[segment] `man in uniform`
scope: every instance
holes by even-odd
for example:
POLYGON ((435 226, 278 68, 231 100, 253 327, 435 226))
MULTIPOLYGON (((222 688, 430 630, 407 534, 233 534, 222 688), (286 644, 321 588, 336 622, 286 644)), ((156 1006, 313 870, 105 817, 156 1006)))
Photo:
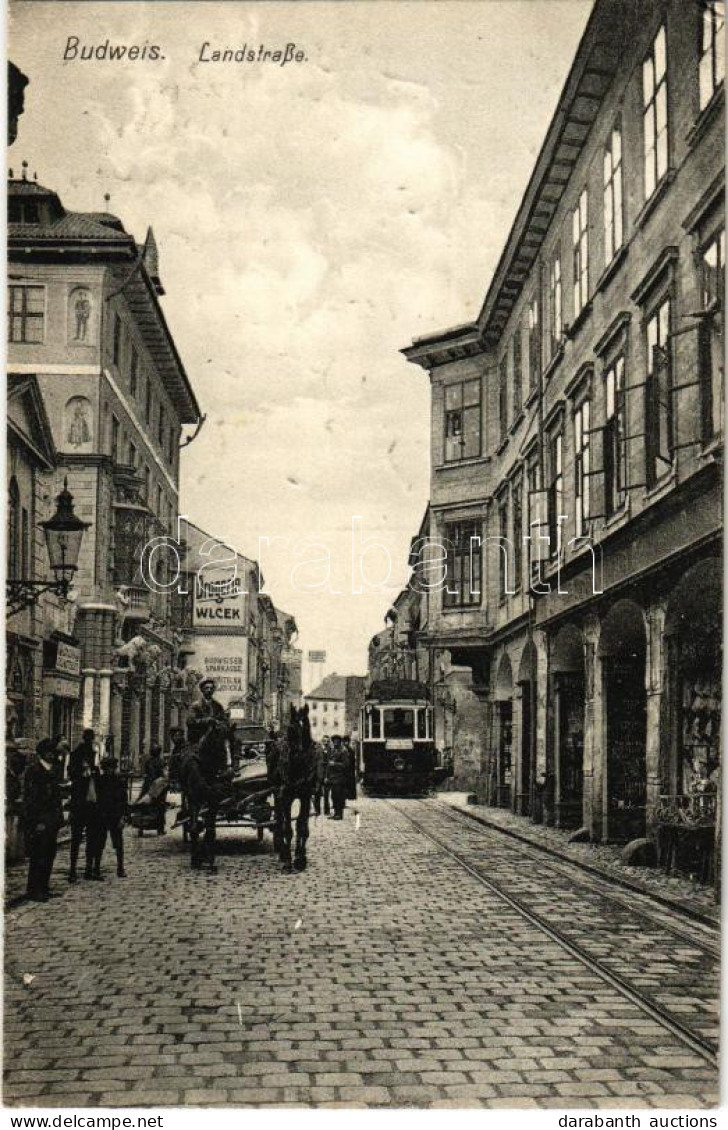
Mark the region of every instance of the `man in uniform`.
POLYGON ((327 779, 331 792, 332 805, 334 810, 333 819, 338 820, 343 819, 343 813, 349 787, 350 765, 349 755, 342 745, 341 737, 337 734, 332 737, 332 742, 328 760, 327 773, 327 779))
POLYGON ((27 898, 34 901, 46 901, 51 897, 50 880, 55 857, 58 831, 63 823, 61 788, 55 757, 54 743, 49 739, 43 739, 37 745, 35 758, 26 769, 23 781, 23 816, 29 865, 27 881, 27 898))

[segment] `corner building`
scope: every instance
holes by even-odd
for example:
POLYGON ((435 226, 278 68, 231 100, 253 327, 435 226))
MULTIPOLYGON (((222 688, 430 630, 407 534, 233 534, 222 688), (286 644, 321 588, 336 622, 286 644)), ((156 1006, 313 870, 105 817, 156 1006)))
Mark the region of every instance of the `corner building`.
POLYGON ((597 0, 477 321, 416 340, 403 354, 429 373, 432 390, 431 534, 447 547, 447 591, 430 591, 424 639, 470 670, 480 763, 477 787, 481 801, 568 828, 585 828, 593 841, 627 841, 655 833, 659 821, 698 804, 709 827, 717 805, 720 760, 723 389, 724 157, 723 6, 709 2, 597 0))
POLYGON ((45 471, 43 493, 53 498, 67 478, 78 516, 92 524, 83 539, 75 582, 76 604, 52 612, 58 639, 73 671, 69 680, 59 668, 58 646, 48 660, 47 702, 32 736, 41 737, 41 722, 75 739, 83 727, 91 727, 127 763, 136 763, 151 744, 167 740, 177 654, 168 593, 150 591, 140 573, 141 549, 150 538, 174 535, 178 516, 179 458, 182 428, 199 422, 200 410, 161 307, 162 287, 156 243, 151 228, 140 246, 114 214, 69 212, 55 192, 23 177, 9 179, 8 272, 8 365, 11 389, 31 378, 38 389, 55 454, 53 466, 45 471), (51 701, 67 694, 72 682, 77 704, 63 712, 64 703, 51 701), (122 654, 136 640, 134 664, 122 654))

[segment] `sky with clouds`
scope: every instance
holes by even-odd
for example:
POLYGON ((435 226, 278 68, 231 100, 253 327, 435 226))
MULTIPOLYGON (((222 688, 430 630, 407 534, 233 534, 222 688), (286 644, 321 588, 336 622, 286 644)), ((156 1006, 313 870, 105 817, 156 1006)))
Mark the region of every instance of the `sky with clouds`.
MULTIPOLYGON (((276 604, 297 616, 301 647, 328 650, 327 671, 364 673, 367 643, 407 577, 406 552, 426 507, 429 479, 429 388, 426 375, 398 353, 413 337, 475 317, 520 201, 591 7, 589 0, 334 0, 326 3, 219 2, 35 3, 17 0, 10 7, 9 53, 31 79, 11 163, 22 161, 73 210, 111 209, 140 241, 151 223, 159 244, 164 310, 208 421, 182 459, 181 510, 200 526, 256 558, 260 536, 271 539, 261 558, 267 587, 276 604), (362 536, 384 542, 393 560, 389 587, 352 593, 352 517, 361 516, 362 536), (307 62, 287 65, 201 63, 198 56, 205 40, 209 49, 298 45, 307 62), (158 43, 165 58, 157 62, 63 61, 69 35, 85 45, 158 43), (324 543, 331 552, 331 577, 324 591, 306 591, 325 579, 323 567, 291 569, 322 553, 312 543, 324 543)), ((386 574, 384 554, 373 549, 365 559, 372 582, 386 574)))

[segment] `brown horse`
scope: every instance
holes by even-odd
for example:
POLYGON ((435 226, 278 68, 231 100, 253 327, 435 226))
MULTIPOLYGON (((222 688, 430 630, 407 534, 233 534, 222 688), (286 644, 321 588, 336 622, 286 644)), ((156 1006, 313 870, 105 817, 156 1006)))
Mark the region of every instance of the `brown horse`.
POLYGON ((285 873, 295 870, 304 871, 307 865, 306 846, 309 833, 309 819, 312 795, 315 785, 313 746, 307 706, 299 711, 291 706, 289 722, 284 734, 280 735, 268 757, 268 770, 269 782, 275 790, 275 822, 274 845, 279 854, 285 873), (293 828, 292 808, 297 799, 299 804, 295 830, 295 851, 292 858, 293 828))

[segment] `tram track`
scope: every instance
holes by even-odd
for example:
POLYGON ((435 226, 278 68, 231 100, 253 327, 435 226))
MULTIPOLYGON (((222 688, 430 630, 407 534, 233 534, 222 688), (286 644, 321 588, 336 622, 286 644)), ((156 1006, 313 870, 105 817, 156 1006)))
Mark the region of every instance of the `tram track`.
MULTIPOLYGON (((634 889, 634 895, 643 905, 638 908, 625 897, 610 889, 615 885, 610 878, 597 875, 593 868, 584 873, 579 862, 567 860, 557 862, 550 851, 535 844, 528 844, 519 838, 518 847, 522 853, 537 861, 540 867, 569 880, 572 885, 581 887, 584 891, 597 893, 620 907, 639 914, 670 934, 680 941, 700 950, 715 961, 720 959, 720 933, 716 926, 707 924, 703 919, 698 920, 705 937, 699 937, 668 921, 670 915, 684 917, 694 921, 681 907, 665 908, 664 903, 652 910, 643 904, 652 900, 652 895, 634 889), (707 931, 715 933, 715 938, 708 940, 707 931), (579 877, 575 880, 575 871, 579 877)), ((497 836, 502 833, 501 829, 477 820, 465 813, 460 812, 441 802, 431 800, 430 804, 454 823, 464 827, 474 825, 485 833, 497 836)))
MULTIPOLYGON (((644 919, 664 933, 666 926, 638 909, 612 899, 612 906, 620 908, 610 937, 604 938, 602 906, 589 922, 590 906, 585 904, 584 921, 569 931, 562 923, 570 921, 568 888, 558 894, 557 907, 541 898, 530 874, 523 875, 519 867, 525 857, 530 864, 537 856, 522 849, 522 844, 508 843, 503 851, 505 839, 481 825, 454 818, 439 805, 421 801, 397 803, 388 799, 387 804, 419 833, 495 896, 676 1039, 714 1068, 718 1067, 718 1044, 710 1033, 718 1023, 711 1015, 712 997, 697 1000, 692 1025, 677 1015, 680 1005, 672 1010, 659 1000, 661 981, 657 978, 658 992, 645 992, 638 982, 655 984, 655 977, 638 968, 630 970, 621 948, 625 942, 619 932, 627 926, 652 953, 652 937, 629 919, 644 919), (485 874, 482 859, 483 845, 493 845, 485 874), (461 832, 468 842, 454 845, 446 837, 461 832), (494 872, 505 875, 510 890, 493 877, 494 872), (437 818, 446 823, 446 830, 437 827, 437 818), (416 804, 417 817, 408 810, 416 804)), ((713 975, 712 963, 718 959, 708 947, 700 947, 690 938, 690 945, 702 953, 701 969, 713 975)), ((667 980, 662 996, 680 993, 680 966, 674 961, 674 986, 667 980)), ((602 892, 582 884, 582 892, 610 900, 602 892)), ((573 877, 550 867, 561 881, 573 877)), ((666 968, 670 958, 661 958, 666 968)), ((682 942, 687 937, 678 930, 682 942)), ((640 954, 634 959, 639 967, 640 954)))

